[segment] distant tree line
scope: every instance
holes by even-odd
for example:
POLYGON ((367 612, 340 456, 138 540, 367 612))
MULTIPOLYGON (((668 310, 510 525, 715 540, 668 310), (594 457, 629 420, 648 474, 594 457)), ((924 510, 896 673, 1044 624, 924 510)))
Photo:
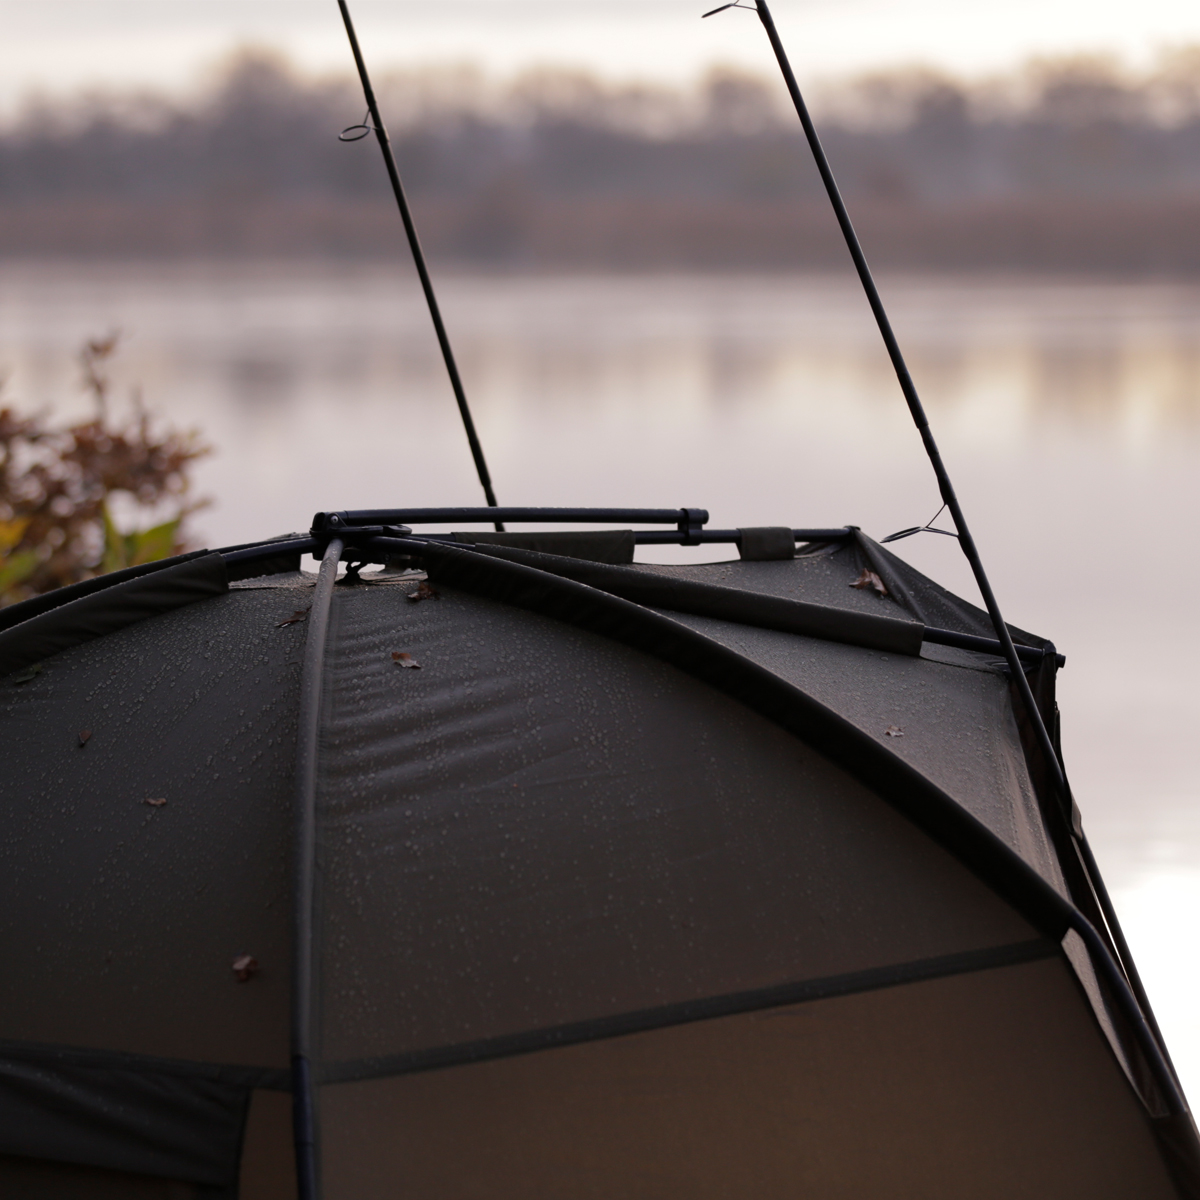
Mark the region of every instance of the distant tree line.
MULTIPOLYGON (((716 70, 690 90, 607 85, 584 75, 541 70, 501 87, 464 67, 393 76, 379 88, 385 116, 429 249, 445 259, 533 266, 825 266, 842 260, 817 177, 776 80, 716 70)), ((822 136, 873 258, 886 266, 1200 272, 1200 47, 1174 51, 1137 77, 1100 58, 1037 62, 1003 78, 967 83, 918 69, 863 77, 815 93, 822 136)), ((30 104, 0 132, 0 255, 373 254, 396 247, 399 234, 377 151, 370 141, 348 146, 336 140, 338 129, 362 118, 362 100, 349 80, 309 81, 266 52, 245 52, 207 94, 187 104, 152 95, 88 96, 30 104)))

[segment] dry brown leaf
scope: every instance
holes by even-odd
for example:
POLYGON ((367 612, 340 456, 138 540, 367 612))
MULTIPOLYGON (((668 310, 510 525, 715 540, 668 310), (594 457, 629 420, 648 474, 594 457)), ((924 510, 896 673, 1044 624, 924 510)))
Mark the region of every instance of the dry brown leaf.
POLYGON ((148 798, 143 799, 142 803, 155 808, 161 807, 167 804, 166 798, 148 798))
POLYGON ((887 588, 878 574, 865 567, 859 577, 848 586, 861 590, 870 589, 880 596, 885 597, 889 595, 887 588))
POLYGON ((421 665, 409 653, 403 652, 392 652, 392 659, 396 666, 403 668, 414 669, 420 669, 421 665))
POLYGON ((409 602, 416 603, 428 599, 441 599, 440 594, 427 582, 421 582, 414 592, 408 594, 407 598, 409 602))
POLYGON ((303 609, 294 611, 290 617, 276 624, 275 628, 280 628, 305 621, 309 614, 311 605, 303 609))
POLYGON ((79 746, 82 747, 88 742, 92 735, 90 730, 83 730, 78 733, 79 746))
POLYGON ((884 732, 886 736, 893 738, 904 737, 904 732, 902 728, 894 725, 889 725, 884 732))
POLYGON ((232 969, 238 982, 246 982, 260 970, 257 960, 251 955, 240 955, 232 961, 232 969))

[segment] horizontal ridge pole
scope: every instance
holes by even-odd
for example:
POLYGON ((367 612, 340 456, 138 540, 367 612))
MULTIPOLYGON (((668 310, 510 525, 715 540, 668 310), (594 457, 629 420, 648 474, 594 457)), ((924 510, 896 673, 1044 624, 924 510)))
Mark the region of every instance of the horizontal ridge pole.
MULTIPOLYGON (((354 510, 335 514, 349 524, 437 524, 458 521, 466 523, 519 522, 574 523, 588 522, 678 525, 690 511, 683 508, 670 509, 499 507, 494 508, 464 507, 378 510, 354 510)), ((689 510, 699 516, 701 525, 709 519, 705 510, 689 510)))

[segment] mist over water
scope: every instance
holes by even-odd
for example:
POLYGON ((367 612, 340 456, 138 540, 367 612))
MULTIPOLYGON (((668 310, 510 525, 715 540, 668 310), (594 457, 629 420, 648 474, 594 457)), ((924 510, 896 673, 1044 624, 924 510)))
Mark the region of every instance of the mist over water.
MULTIPOLYGON (((1196 774, 1200 637, 1193 614, 1200 589, 1200 285, 923 277, 882 279, 882 289, 1008 620, 1053 639, 1069 660, 1060 680, 1065 750, 1075 792, 1185 1084, 1200 1095, 1200 1028, 1194 931, 1200 928, 1200 787, 1196 774)), ((863 298, 845 275, 460 275, 441 281, 444 311, 502 504, 707 506, 716 525, 859 525, 875 537, 929 520, 940 501, 863 298)), ((406 268, 365 264, 85 265, 7 264, 0 273, 0 370, 9 374, 5 397, 25 408, 50 405, 62 417, 83 410, 74 356, 84 338, 120 328, 127 337, 115 371, 122 388, 140 384, 150 407, 177 424, 198 426, 219 451, 198 470, 198 488, 217 502, 195 519, 199 540, 215 546, 306 527, 315 509, 482 503, 428 320, 406 268)), ((924 534, 893 547, 917 566, 971 599, 975 591, 953 539, 924 534)))

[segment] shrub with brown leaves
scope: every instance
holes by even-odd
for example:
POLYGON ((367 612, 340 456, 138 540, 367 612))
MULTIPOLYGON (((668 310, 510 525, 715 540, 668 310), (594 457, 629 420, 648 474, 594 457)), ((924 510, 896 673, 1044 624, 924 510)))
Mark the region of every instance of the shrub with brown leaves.
POLYGON ((137 391, 131 396, 131 412, 126 418, 112 415, 108 366, 119 340, 114 336, 87 342, 80 354, 84 385, 96 408, 92 419, 57 428, 43 415, 23 416, 10 406, 0 407, 0 605, 9 604, 110 570, 166 557, 187 548, 183 527, 186 517, 207 503, 188 498, 193 462, 211 451, 195 431, 157 430, 137 391), (124 533, 115 528, 109 498, 124 493, 141 510, 169 510, 170 518, 148 529, 124 533))

